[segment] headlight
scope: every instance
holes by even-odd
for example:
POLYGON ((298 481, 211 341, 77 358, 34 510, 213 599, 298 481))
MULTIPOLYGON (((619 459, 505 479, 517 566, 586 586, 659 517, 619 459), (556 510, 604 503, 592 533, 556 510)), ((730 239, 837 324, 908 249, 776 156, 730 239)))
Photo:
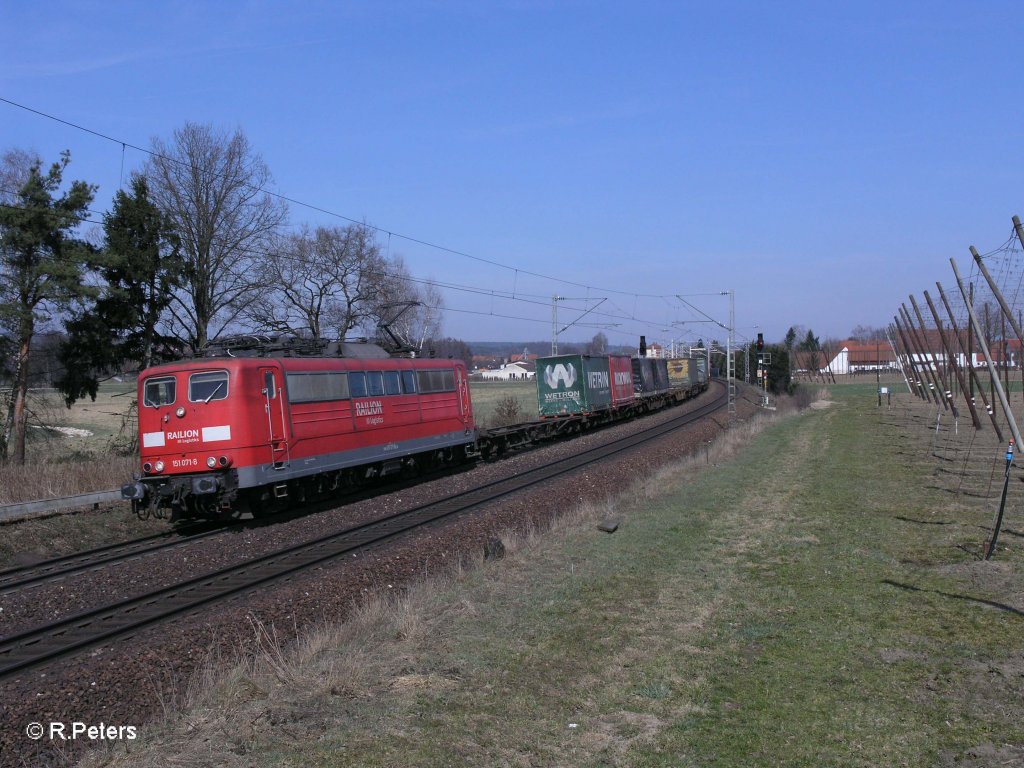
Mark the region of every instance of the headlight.
POLYGON ((179 406, 176 410, 176 414, 178 418, 183 418, 186 414, 186 410, 183 406, 179 406))
POLYGON ((217 466, 217 461, 215 457, 209 456, 206 462, 208 467, 212 469, 217 466))
POLYGON ((163 460, 159 460, 155 463, 154 468, 155 472, 159 473, 163 471, 165 467, 163 460))

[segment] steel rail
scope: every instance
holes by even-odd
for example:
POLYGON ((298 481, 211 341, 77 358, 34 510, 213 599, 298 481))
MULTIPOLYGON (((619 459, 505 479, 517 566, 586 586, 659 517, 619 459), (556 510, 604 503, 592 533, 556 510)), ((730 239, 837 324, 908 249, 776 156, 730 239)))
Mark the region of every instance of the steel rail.
POLYGON ((645 431, 615 440, 509 478, 497 480, 437 502, 425 504, 383 519, 334 533, 142 595, 90 610, 0 640, 0 680, 95 645, 195 610, 208 604, 247 592, 359 549, 364 549, 444 518, 448 518, 506 497, 523 489, 576 470, 610 456, 659 438, 681 427, 699 420, 724 407, 727 400, 723 389, 713 401, 645 431))
POLYGON ((205 521, 185 527, 165 531, 147 536, 108 544, 97 548, 75 552, 38 562, 0 570, 0 595, 7 594, 30 585, 57 579, 72 574, 120 561, 125 561, 174 547, 186 545, 210 536, 230 530, 234 527, 205 521), (186 532, 193 528, 200 529, 192 535, 186 532))

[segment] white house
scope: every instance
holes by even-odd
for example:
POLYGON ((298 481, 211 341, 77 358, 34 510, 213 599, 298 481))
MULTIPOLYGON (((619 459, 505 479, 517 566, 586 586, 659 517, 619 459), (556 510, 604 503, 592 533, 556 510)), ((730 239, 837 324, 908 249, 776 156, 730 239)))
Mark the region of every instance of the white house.
POLYGON ((498 369, 483 371, 481 375, 485 381, 498 381, 521 380, 533 379, 535 376, 535 371, 530 363, 521 361, 503 365, 498 369))

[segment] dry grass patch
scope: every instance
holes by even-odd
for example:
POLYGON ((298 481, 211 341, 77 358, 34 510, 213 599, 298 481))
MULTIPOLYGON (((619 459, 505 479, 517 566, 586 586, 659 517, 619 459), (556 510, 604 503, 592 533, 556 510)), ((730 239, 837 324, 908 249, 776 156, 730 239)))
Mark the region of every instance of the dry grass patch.
POLYGON ((52 498, 117 488, 131 479, 133 472, 138 471, 138 460, 134 457, 106 454, 92 454, 86 453, 71 457, 37 456, 25 465, 8 464, 0 466, 0 504, 10 504, 40 499, 52 498))

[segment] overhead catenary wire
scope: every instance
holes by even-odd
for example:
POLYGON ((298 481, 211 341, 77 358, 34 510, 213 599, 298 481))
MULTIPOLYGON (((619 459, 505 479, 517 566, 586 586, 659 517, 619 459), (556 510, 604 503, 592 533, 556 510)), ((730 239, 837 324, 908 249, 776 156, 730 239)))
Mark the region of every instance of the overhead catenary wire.
MULTIPOLYGON (((366 227, 386 238, 388 253, 391 249, 391 238, 395 238, 513 272, 513 287, 510 300, 519 301, 522 294, 517 291, 520 276, 526 276, 601 293, 634 297, 634 311, 631 316, 619 315, 605 315, 611 320, 629 320, 644 324, 639 331, 612 331, 635 335, 651 326, 662 326, 673 322, 662 320, 647 321, 636 317, 635 309, 641 299, 661 299, 666 302, 679 294, 667 295, 649 294, 626 291, 614 288, 602 288, 545 274, 485 258, 376 225, 255 185, 249 185, 252 190, 261 192, 285 202, 357 225, 366 227)), ((135 144, 0 96, 0 102, 91 135, 121 147, 121 181, 123 185, 123 167, 126 150, 131 149, 151 157, 180 165, 186 165, 181 161, 135 144)), ((499 317, 497 313, 468 310, 471 314, 499 317)), ((467 292, 484 294, 488 290, 484 288, 471 288, 467 292)), ((716 296, 721 294, 711 293, 690 294, 690 296, 716 296)), ((438 284, 438 281, 423 280, 423 284, 438 284)), ((92 219, 82 219, 83 223, 99 223, 92 219)), ((450 290, 462 290, 450 285, 450 290)), ((105 215, 99 212, 90 211, 98 215, 105 215)))
MULTIPOLYGON (((637 301, 641 298, 660 298, 660 294, 647 294, 593 286, 525 269, 442 245, 366 222, 256 185, 246 185, 251 189, 271 196, 284 202, 351 223, 366 226, 381 234, 401 239, 408 242, 513 272, 562 284, 605 293, 613 293, 626 296, 633 296, 637 301)), ((181 161, 70 121, 0 96, 0 102, 97 137, 112 143, 126 147, 154 158, 184 166, 181 161)))
MULTIPOLYGON (((389 271, 371 270, 366 273, 371 276, 396 280, 418 285, 432 285, 456 292, 488 296, 545 308, 550 307, 550 297, 539 294, 516 293, 413 276, 389 271)), ((603 312, 592 309, 590 313, 611 321, 631 321, 642 324, 634 330, 609 330, 626 335, 636 335, 648 327, 664 324, 659 320, 628 317, 624 314, 603 312)), ((474 315, 527 321, 532 323, 547 324, 546 320, 506 314, 500 312, 459 309, 447 306, 424 304, 428 308, 474 315)), ((274 257, 284 259, 298 264, 302 263, 302 257, 251 246, 240 246, 232 244, 233 250, 251 257, 274 257)), ((46 210, 42 213, 83 223, 102 224, 98 219, 46 210)), ((19 210, 31 210, 24 206, 0 203, 0 208, 19 210)), ((586 307, 570 305, 566 308, 581 312, 587 311, 586 307)), ((107 216, 104 212, 86 209, 91 216, 107 216)), ((225 245, 222 241, 214 239, 214 244, 225 245)), ((13 191, 1 188, 4 193, 13 191)))

